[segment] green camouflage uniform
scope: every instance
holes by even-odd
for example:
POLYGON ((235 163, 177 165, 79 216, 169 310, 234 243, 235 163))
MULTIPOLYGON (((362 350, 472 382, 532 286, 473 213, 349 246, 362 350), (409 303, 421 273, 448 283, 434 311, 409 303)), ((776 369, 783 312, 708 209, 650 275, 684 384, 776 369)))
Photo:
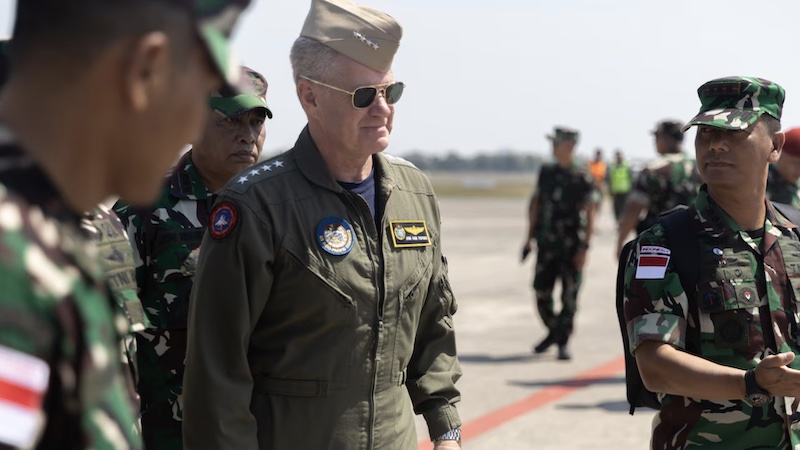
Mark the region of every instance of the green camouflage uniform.
POLYGON ((139 368, 141 372, 138 387, 142 402, 142 422, 145 444, 149 447, 161 449, 182 449, 181 429, 182 413, 182 393, 189 299, 202 239, 208 220, 213 200, 192 161, 190 151, 183 156, 168 177, 159 199, 151 209, 136 209, 120 201, 113 207, 127 228, 135 252, 136 270, 136 283, 140 288, 140 296, 152 326, 137 335, 139 368))
POLYGON ((767 198, 772 201, 791 205, 800 209, 800 186, 795 183, 790 183, 781 176, 774 165, 770 165, 767 183, 767 198))
POLYGON ((587 206, 599 197, 594 180, 585 168, 575 165, 565 169, 553 163, 542 166, 538 179, 535 193, 538 199, 538 213, 534 235, 538 249, 533 286, 536 293, 537 308, 541 318, 557 344, 566 344, 573 330, 573 322, 577 307, 577 299, 582 277, 582 271, 576 270, 573 261, 578 250, 588 248, 588 219, 586 215, 587 206), (562 304, 561 311, 557 316, 554 312, 554 300, 552 294, 556 280, 560 278, 562 285, 562 304))
POLYGON ((665 154, 650 164, 640 172, 627 201, 635 201, 647 206, 647 216, 637 225, 637 233, 642 232, 656 223, 660 214, 673 208, 678 205, 689 205, 696 195, 701 182, 695 160, 684 153, 665 154))
MULTIPOLYGON (((641 343, 648 340, 668 343, 679 349, 699 349, 698 356, 719 364, 744 369, 754 367, 766 356, 782 352, 798 353, 797 333, 798 313, 797 302, 800 298, 800 241, 795 233, 795 227, 769 205, 762 239, 755 238, 743 230, 711 200, 703 186, 695 201, 694 228, 703 232, 698 238, 700 259, 695 309, 691 309, 678 276, 671 264, 661 279, 637 279, 638 257, 651 255, 655 247, 669 249, 663 228, 657 225, 640 235, 637 250, 631 257, 625 275, 625 311, 632 352, 641 343), (766 272, 765 265, 773 269, 766 272)), ((752 407, 743 400, 713 401, 660 394, 662 408, 653 421, 652 449, 677 449, 695 446, 712 449, 790 448, 790 433, 792 446, 800 444, 800 431, 789 431, 786 411, 792 403, 779 396, 763 407, 752 407)), ((800 369, 799 358, 789 365, 800 369)))
MULTIPOLYGON (((96 248, 80 226, 81 215, 73 213, 44 172, 13 142, 6 128, 0 128, 0 287, 0 346, 5 364, 15 354, 27 376, 34 377, 32 367, 41 366, 50 373, 45 385, 33 390, 44 397, 30 406, 44 414, 35 421, 44 428, 39 432, 28 433, 6 414, 0 425, 0 448, 36 446, 45 449, 119 449, 142 448, 134 426, 134 416, 122 370, 120 348, 121 336, 128 332, 129 325, 110 297, 102 268, 97 259, 96 248)), ((8 382, 8 371, 11 365, 0 371, 0 382, 8 382)), ((3 406, 8 391, 0 388, 0 408, 8 412, 3 406)), ((18 415, 15 420, 27 420, 18 415)))
POLYGON ((132 250, 124 227, 120 220, 115 213, 103 205, 98 207, 84 215, 81 225, 94 238, 99 250, 100 264, 104 271, 112 294, 121 313, 127 318, 129 326, 128 332, 124 334, 121 346, 122 356, 122 362, 125 366, 130 377, 130 387, 132 399, 138 412, 140 400, 135 388, 138 380, 138 369, 136 363, 136 344, 135 333, 142 331, 150 325, 136 292, 135 268, 132 250))
POLYGON ((362 196, 344 189, 334 180, 306 128, 292 150, 232 179, 219 195, 206 233, 192 296, 185 382, 184 440, 187 449, 283 450, 288 449, 418 449, 417 436, 410 404, 427 420, 430 436, 440 436, 461 426, 455 403, 461 397, 454 384, 460 377, 452 318, 457 308, 448 280, 446 260, 441 253, 440 215, 437 200, 427 177, 407 161, 381 154, 375 155, 376 219, 362 196))

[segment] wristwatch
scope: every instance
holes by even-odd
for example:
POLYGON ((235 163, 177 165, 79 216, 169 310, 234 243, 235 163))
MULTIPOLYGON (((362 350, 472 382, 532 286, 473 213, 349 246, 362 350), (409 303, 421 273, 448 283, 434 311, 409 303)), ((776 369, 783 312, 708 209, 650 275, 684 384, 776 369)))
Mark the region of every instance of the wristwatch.
POLYGON ((759 386, 756 381, 755 372, 755 368, 750 368, 745 373, 744 379, 745 379, 746 394, 745 401, 754 407, 759 407, 769 403, 772 397, 770 393, 759 386))

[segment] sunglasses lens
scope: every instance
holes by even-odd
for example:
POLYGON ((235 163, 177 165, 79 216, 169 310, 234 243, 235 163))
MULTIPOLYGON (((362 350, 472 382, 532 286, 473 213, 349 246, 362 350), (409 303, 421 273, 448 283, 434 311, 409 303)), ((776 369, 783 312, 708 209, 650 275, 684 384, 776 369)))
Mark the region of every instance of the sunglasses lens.
POLYGON ((395 83, 386 87, 385 94, 387 104, 394 104, 399 101, 403 93, 404 89, 404 83, 395 83))
POLYGON ((371 105, 375 98, 377 94, 377 89, 374 87, 364 87, 356 90, 353 94, 353 104, 355 108, 365 108, 371 105))

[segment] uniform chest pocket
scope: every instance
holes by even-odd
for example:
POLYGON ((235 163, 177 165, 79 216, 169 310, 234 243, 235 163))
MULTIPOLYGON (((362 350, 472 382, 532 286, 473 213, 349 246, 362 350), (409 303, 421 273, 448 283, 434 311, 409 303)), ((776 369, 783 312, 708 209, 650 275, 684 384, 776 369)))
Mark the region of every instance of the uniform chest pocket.
POLYGON ((752 353, 764 345, 760 334, 759 309, 761 302, 754 278, 733 281, 727 280, 716 280, 706 284, 696 292, 696 299, 699 314, 701 337, 701 351, 704 356, 732 356, 736 353, 752 353))

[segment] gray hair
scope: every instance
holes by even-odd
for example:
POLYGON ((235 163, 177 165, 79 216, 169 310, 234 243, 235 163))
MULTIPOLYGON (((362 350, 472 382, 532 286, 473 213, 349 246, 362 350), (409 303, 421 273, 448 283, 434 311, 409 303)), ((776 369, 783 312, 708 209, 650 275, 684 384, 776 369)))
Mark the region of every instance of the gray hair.
POLYGON ((335 65, 339 53, 316 40, 301 36, 296 39, 290 51, 290 62, 292 67, 295 84, 299 81, 301 75, 319 81, 324 82, 328 81, 327 76, 335 65))

